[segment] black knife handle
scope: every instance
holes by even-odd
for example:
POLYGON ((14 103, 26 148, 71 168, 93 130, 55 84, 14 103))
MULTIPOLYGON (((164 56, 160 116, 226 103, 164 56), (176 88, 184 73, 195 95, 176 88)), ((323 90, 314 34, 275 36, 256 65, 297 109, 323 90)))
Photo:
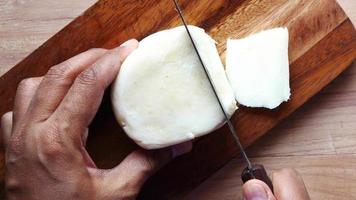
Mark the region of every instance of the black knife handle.
POLYGON ((241 178, 243 182, 244 183, 252 179, 257 179, 262 181, 268 185, 268 186, 271 190, 273 193, 273 186, 271 181, 267 174, 267 173, 263 165, 257 164, 253 164, 251 170, 247 167, 242 171, 241 178))

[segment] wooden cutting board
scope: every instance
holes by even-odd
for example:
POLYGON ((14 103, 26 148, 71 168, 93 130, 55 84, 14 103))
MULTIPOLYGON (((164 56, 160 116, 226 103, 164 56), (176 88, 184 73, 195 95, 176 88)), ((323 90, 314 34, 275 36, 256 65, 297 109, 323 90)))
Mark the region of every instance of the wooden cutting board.
MULTIPOLYGON (((233 122, 244 145, 248 146, 300 106, 343 71, 356 57, 356 33, 351 23, 341 9, 334 0, 207 0, 203 1, 195 0, 183 0, 179 1, 187 19, 190 23, 204 28, 217 42, 218 49, 223 60, 225 56, 226 41, 228 37, 239 38, 264 29, 280 26, 287 26, 290 32, 290 46, 289 53, 292 96, 290 101, 284 104, 275 110, 241 108, 233 117, 233 122)), ((0 115, 10 110, 12 106, 17 84, 24 78, 43 75, 52 66, 74 55, 93 47, 100 47, 111 48, 130 38, 140 39, 154 32, 179 25, 180 21, 171 0, 153 0, 131 1, 101 0, 4 75, 0 79, 0 115)), ((226 126, 211 134, 195 140, 193 152, 175 160, 161 170, 147 182, 139 198, 167 199, 190 190, 215 171, 238 153, 226 126)), ((120 162, 128 153, 137 148, 136 144, 129 140, 114 119, 108 98, 104 98, 101 108, 90 128, 90 135, 88 141, 88 150, 99 166, 105 168, 110 168, 120 162)), ((1 184, 3 185, 4 175, 4 156, 1 152, 0 157, 1 184)), ((0 197, 4 194, 2 189, 0 197)))

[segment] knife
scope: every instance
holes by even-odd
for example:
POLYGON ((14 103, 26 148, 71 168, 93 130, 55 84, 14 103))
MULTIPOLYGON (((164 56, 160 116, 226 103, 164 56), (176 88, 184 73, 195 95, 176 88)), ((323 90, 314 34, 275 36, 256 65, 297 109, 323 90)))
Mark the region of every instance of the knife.
POLYGON ((183 15, 182 11, 177 2, 177 0, 173 0, 174 4, 182 22, 186 30, 191 42, 193 47, 202 66, 208 80, 215 96, 221 109, 223 113, 229 129, 232 136, 241 153, 243 159, 247 165, 242 172, 241 177, 243 184, 249 180, 254 179, 258 179, 264 182, 268 185, 273 193, 273 186, 271 181, 268 176, 266 171, 263 165, 259 164, 251 164, 251 163, 238 137, 235 129, 232 123, 223 107, 221 100, 217 93, 216 87, 213 82, 211 77, 205 65, 199 52, 192 36, 189 30, 185 19, 183 15))

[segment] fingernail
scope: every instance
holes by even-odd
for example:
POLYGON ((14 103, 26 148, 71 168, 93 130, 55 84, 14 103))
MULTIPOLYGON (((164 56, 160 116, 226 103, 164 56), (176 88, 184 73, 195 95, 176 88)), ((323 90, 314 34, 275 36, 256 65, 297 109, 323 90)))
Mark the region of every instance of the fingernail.
POLYGON ((266 191, 265 191, 264 187, 258 184, 253 184, 248 187, 244 189, 243 194, 244 199, 247 200, 268 200, 268 196, 266 191))
POLYGON ((179 156, 187 153, 191 151, 192 149, 192 143, 190 140, 189 142, 185 142, 171 147, 172 154, 172 158, 175 158, 179 156))
POLYGON ((125 47, 130 46, 137 42, 135 39, 131 39, 121 44, 120 47, 125 47))

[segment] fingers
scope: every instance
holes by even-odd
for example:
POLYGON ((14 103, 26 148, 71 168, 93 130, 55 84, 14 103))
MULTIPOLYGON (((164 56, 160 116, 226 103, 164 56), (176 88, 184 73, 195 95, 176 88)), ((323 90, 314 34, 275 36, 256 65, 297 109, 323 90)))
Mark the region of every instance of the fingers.
POLYGON ((272 180, 274 188, 274 193, 276 198, 280 200, 285 200, 289 199, 294 200, 292 199, 299 200, 309 200, 310 198, 306 189, 303 181, 301 177, 296 170, 292 169, 284 169, 273 173, 272 178, 272 180))
POLYGON ((43 121, 47 119, 53 112, 57 107, 67 93, 73 82, 79 73, 80 73, 89 66, 106 53, 106 50, 102 49, 92 49, 69 59, 57 65, 50 68, 50 69, 44 77, 38 88, 33 101, 30 106, 32 116, 30 117, 37 121, 43 121))
POLYGON ((15 98, 13 114, 14 125, 21 118, 22 118, 28 109, 30 103, 33 97, 36 92, 39 85, 43 78, 44 77, 35 77, 33 78, 28 78, 21 81, 17 89, 15 98))
POLYGON ((192 142, 187 142, 185 143, 179 144, 171 148, 167 148, 163 149, 147 151, 142 150, 136 151, 127 156, 118 166, 105 174, 101 187, 111 190, 105 192, 113 195, 113 197, 119 197, 124 190, 125 196, 132 197, 136 196, 147 179, 159 169, 167 163, 173 158, 189 152, 192 148, 192 142))
MULTIPOLYGON (((256 179, 254 179, 247 181, 243 186, 242 190, 243 192, 243 199, 246 200, 252 200, 256 199, 261 200, 276 200, 276 199, 273 195, 272 191, 270 189, 265 183, 261 181, 256 179)), ((284 199, 279 199, 282 200, 284 199)))
POLYGON ((144 183, 148 178, 150 176, 160 168, 172 159, 172 153, 170 149, 166 148, 167 149, 163 149, 152 151, 146 151, 142 150, 136 151, 127 156, 119 165, 110 171, 105 174, 101 182, 100 187, 107 196, 109 194, 112 198, 119 197, 124 197, 130 199, 134 199, 137 194, 144 183))
MULTIPOLYGON (((69 130, 77 130, 81 127, 87 127, 95 115, 101 102, 105 89, 116 77, 122 62, 128 55, 131 52, 138 46, 138 42, 135 40, 131 40, 124 45, 109 51, 88 68, 79 74, 61 103, 53 114, 49 120, 58 121, 58 119, 65 120, 70 125, 69 130), (74 121, 77 123, 70 123, 74 121)), ((79 131, 72 131, 76 136, 79 131)))
POLYGON ((272 180, 274 191, 274 197, 272 192, 267 185, 263 182, 259 180, 254 179, 247 182, 243 185, 243 195, 244 199, 249 200, 255 199, 266 200, 276 200, 274 199, 283 200, 309 200, 310 198, 306 189, 303 181, 301 177, 298 172, 293 169, 284 169, 273 173, 272 180))
POLYGON ((8 143, 11 136, 13 121, 13 112, 8 112, 4 114, 1 119, 1 126, 2 140, 2 144, 5 149, 6 149, 8 143))

